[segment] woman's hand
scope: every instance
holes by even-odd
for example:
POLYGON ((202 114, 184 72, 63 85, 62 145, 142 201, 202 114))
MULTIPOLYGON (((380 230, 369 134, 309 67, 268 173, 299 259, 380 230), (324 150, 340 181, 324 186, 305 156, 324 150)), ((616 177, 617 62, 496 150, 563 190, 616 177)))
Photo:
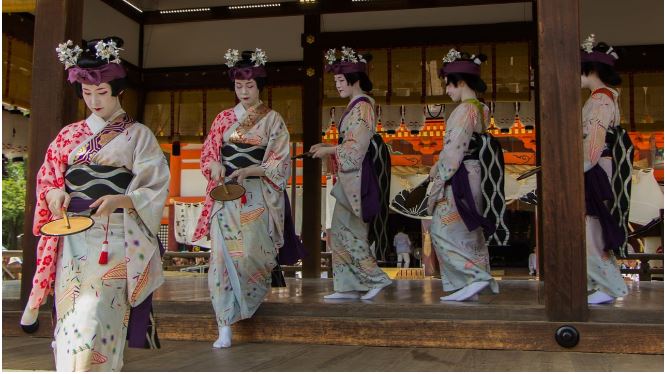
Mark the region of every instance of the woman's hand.
POLYGON ((106 217, 110 216, 114 211, 120 208, 129 209, 134 208, 131 198, 125 195, 108 195, 101 197, 91 204, 89 208, 98 208, 94 216, 106 217))
POLYGON ((265 175, 264 169, 255 165, 236 170, 231 174, 229 176, 232 180, 233 178, 237 179, 238 184, 242 184, 247 177, 256 176, 260 177, 265 175))
POLYGON ((70 196, 64 191, 60 189, 54 188, 47 193, 45 198, 49 208, 55 219, 62 218, 62 212, 63 208, 66 210, 70 202, 70 196))
POLYGON ((328 156, 335 154, 336 150, 336 146, 324 143, 319 143, 312 146, 309 151, 312 157, 321 159, 328 156))
POLYGON ((218 183, 224 182, 223 181, 225 171, 224 168, 221 163, 216 161, 211 161, 208 167, 210 171, 210 178, 218 183))
POLYGON ((435 178, 438 173, 438 169, 437 165, 433 165, 430 169, 429 176, 430 181, 434 181, 435 178))

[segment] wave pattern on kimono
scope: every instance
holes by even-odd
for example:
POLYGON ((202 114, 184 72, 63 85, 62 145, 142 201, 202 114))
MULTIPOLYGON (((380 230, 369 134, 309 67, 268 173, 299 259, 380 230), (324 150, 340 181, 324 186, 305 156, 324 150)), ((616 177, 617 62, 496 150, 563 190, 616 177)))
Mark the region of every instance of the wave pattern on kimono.
POLYGON ((469 148, 474 133, 482 133, 488 127, 489 109, 483 104, 481 112, 473 102, 463 102, 451 114, 447 122, 447 127, 444 139, 444 147, 435 166, 437 171, 432 183, 428 204, 428 212, 432 212, 431 238, 440 266, 444 291, 453 291, 479 281, 489 281, 492 292, 498 293, 498 283, 491 277, 488 249, 483 230, 496 227, 480 215, 474 229, 469 230, 457 204, 459 192, 454 187, 455 180, 463 176, 456 173, 468 173, 465 182, 469 184, 465 192, 472 196, 466 196, 469 206, 464 208, 483 212, 483 198, 481 188, 481 166, 479 160, 472 157, 469 148))
POLYGON ((270 290, 272 269, 277 265, 278 250, 284 243, 284 227, 285 211, 284 190, 289 174, 289 134, 281 116, 260 103, 258 106, 245 110, 241 104, 219 114, 213 123, 211 133, 205 142, 201 160, 203 173, 209 179, 209 189, 217 185, 210 178, 208 166, 211 161, 220 161, 225 170, 225 175, 229 175, 236 169, 256 165, 265 170, 265 177, 249 177, 243 182, 246 192, 243 199, 221 203, 215 202, 211 204, 211 211, 203 210, 199 224, 209 216, 208 228, 198 226, 194 240, 208 230, 212 240, 210 266, 208 281, 211 298, 219 326, 227 326, 252 316, 270 290))
POLYGON ((363 95, 358 99, 352 100, 340 121, 340 136, 343 140, 337 147, 335 155, 338 179, 331 193, 336 198, 331 227, 332 231, 331 244, 333 255, 333 278, 335 292, 366 291, 392 284, 386 273, 378 265, 370 249, 369 238, 369 222, 380 210, 380 194, 378 182, 372 169, 373 165, 368 155, 371 140, 374 135, 375 116, 372 99, 363 95), (374 214, 367 214, 370 209, 374 214))
MULTIPOLYGON (((50 146, 38 176, 37 190, 38 204, 35 217, 35 233, 45 223, 52 219, 45 200, 46 193, 53 188, 66 189, 72 196, 71 208, 81 202, 85 205, 106 194, 125 194, 131 198, 134 208, 115 211, 108 220, 98 218, 92 228, 84 232, 62 238, 42 237, 39 242, 36 278, 52 279, 53 283, 35 283, 28 308, 32 305, 38 307, 49 290, 55 291, 56 324, 54 332, 54 350, 57 371, 116 371, 122 368, 124 346, 130 323, 130 310, 143 304, 163 281, 159 249, 156 234, 167 194, 169 178, 168 167, 160 147, 150 129, 121 114, 115 122, 108 124, 94 114, 85 121, 66 126, 50 146), (99 259, 107 227, 108 231, 108 264, 100 264, 99 259)), ((146 325, 138 334, 141 345, 146 340, 146 325)))
MULTIPOLYGON (((613 152, 608 149, 606 141, 608 129, 619 125, 619 118, 618 93, 611 89, 604 88, 593 92, 585 104, 582 111, 585 183, 587 206, 588 212, 590 203, 590 196, 600 192, 592 189, 610 189, 611 179, 613 175, 613 152), (588 182, 594 182, 593 186, 589 186, 588 182), (592 173, 595 178, 590 178, 592 173)), ((615 259, 614 253, 608 240, 618 235, 608 235, 608 222, 600 216, 586 214, 587 290, 598 290, 614 297, 619 297, 627 294, 627 288, 615 259)), ((608 210, 601 200, 600 207, 595 211, 608 210)), ((620 230, 616 222, 612 223, 617 226, 619 236, 626 234, 620 230)), ((611 191, 607 197, 612 200, 611 191)), ((625 240, 624 236, 619 241, 625 240)))

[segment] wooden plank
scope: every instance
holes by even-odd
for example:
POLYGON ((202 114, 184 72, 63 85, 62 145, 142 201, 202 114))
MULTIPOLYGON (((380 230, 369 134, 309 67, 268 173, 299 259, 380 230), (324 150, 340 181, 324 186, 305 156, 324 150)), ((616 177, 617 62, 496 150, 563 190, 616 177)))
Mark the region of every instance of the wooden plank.
POLYGON ((538 182, 539 192, 538 214, 542 222, 540 239, 543 249, 545 280, 545 303, 549 320, 563 321, 584 321, 588 318, 585 240, 584 195, 580 90, 579 23, 579 0, 562 0, 557 2, 537 0, 539 87, 538 93, 540 102, 538 146, 542 168, 538 182))
POLYGON ((78 101, 73 89, 69 88, 65 78, 66 72, 55 56, 55 49, 58 44, 69 39, 79 41, 82 37, 83 0, 64 0, 62 1, 39 1, 36 8, 33 56, 31 111, 28 134, 29 142, 28 147, 29 151, 26 190, 26 212, 24 221, 23 252, 23 274, 21 286, 21 296, 22 306, 26 303, 30 292, 35 268, 37 239, 32 233, 32 228, 35 206, 36 177, 49 144, 55 138, 62 127, 75 121, 78 101))
MULTIPOLYGON (((407 372, 442 371, 630 371, 640 370, 656 372, 664 371, 662 357, 657 355, 626 355, 562 352, 475 350, 464 350, 433 348, 366 347, 301 344, 264 344, 258 343, 234 344, 231 349, 210 349, 210 342, 173 341, 163 340, 160 350, 125 349, 123 371, 214 371, 237 372, 243 371, 308 372, 386 371, 407 372)), ((49 339, 5 338, 3 342, 3 370, 54 370, 53 357, 49 339), (17 358, 14 353, 17 348, 32 352, 32 356, 17 358)))
MULTIPOLYGON (((322 50, 319 44, 319 38, 321 27, 321 20, 319 15, 306 15, 302 39, 304 72, 303 77, 304 82, 302 102, 303 114, 303 123, 307 124, 303 129, 303 149, 308 150, 313 145, 321 142, 322 122, 321 116, 323 89, 323 67, 322 50)), ((305 247, 308 251, 308 255, 303 259, 303 278, 320 278, 321 270, 320 240, 321 218, 321 179, 322 169, 320 160, 307 157, 303 161, 303 196, 302 201, 303 207, 301 236, 305 247)))
MULTIPOLYGON (((244 320, 234 325, 234 342, 262 342, 304 344, 365 345, 391 347, 426 347, 468 349, 485 349, 622 353, 663 354, 663 325, 631 324, 609 324, 582 322, 574 325, 580 333, 580 342, 575 348, 563 348, 555 342, 554 333, 564 322, 500 321, 383 319, 299 317, 256 316, 249 320, 244 320)), ((214 318, 204 319, 188 316, 160 314, 156 317, 162 339, 178 340, 213 341, 218 337, 214 318)))

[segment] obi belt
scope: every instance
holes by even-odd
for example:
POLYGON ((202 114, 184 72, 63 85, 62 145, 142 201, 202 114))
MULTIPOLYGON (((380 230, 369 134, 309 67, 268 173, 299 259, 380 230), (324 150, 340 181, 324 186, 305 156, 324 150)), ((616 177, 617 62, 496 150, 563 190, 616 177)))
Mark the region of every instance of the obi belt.
MULTIPOLYGON (((134 175, 127 168, 102 165, 72 165, 67 170, 65 176, 65 191, 70 195, 71 199, 69 210, 75 213, 79 213, 88 209, 90 204, 101 197, 108 195, 118 195, 125 194, 128 187, 134 175)), ((121 208, 114 213, 122 213, 121 208)))
MULTIPOLYGON (((221 151, 221 156, 222 164, 225 169, 225 175, 228 176, 236 170, 252 166, 261 166, 265 153, 266 147, 240 143, 227 142, 223 145, 221 151)), ((295 263, 306 255, 306 251, 302 243, 296 234, 295 230, 295 226, 290 207, 290 202, 286 190, 284 190, 285 209, 284 220, 284 245, 278 250, 278 264, 283 265, 291 265, 295 263)), ((246 179, 257 179, 261 177, 251 176, 246 179)))
POLYGON ((457 209, 468 230, 472 231, 480 227, 482 228, 488 244, 501 245, 507 245, 509 238, 509 231, 503 219, 505 211, 504 176, 504 164, 502 148, 498 141, 488 133, 474 133, 469 145, 467 154, 463 160, 479 160, 481 168, 481 189, 483 205, 482 212, 478 212, 472 193, 468 177, 468 171, 462 161, 456 172, 448 182, 452 188, 457 209))

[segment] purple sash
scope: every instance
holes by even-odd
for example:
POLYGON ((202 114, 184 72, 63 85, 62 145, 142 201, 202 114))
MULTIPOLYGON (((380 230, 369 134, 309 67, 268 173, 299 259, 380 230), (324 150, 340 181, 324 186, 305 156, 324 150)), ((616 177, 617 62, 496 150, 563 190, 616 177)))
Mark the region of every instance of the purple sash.
POLYGON ((584 173, 586 215, 598 217, 602 229, 602 233, 605 244, 605 251, 613 250, 621 246, 625 240, 625 234, 612 216, 604 201, 613 201, 613 193, 607 175, 600 165, 596 164, 593 168, 584 173))
POLYGON ((462 161, 456 172, 450 180, 450 182, 457 210, 466 226, 469 231, 473 231, 479 227, 482 227, 486 237, 494 233, 496 229, 496 225, 487 218, 483 216, 478 212, 469 182, 468 171, 462 161))
MULTIPOLYGON (((378 179, 368 150, 363 160, 361 171, 361 208, 363 221, 367 223, 371 222, 374 217, 379 213, 381 208, 380 199, 380 191, 378 179)), ((347 107, 340 119, 340 128, 345 118, 358 103, 364 102, 371 104, 371 102, 366 96, 360 96, 352 101, 347 107)), ((343 141, 343 137, 339 139, 340 143, 343 141)))
POLYGON ((293 221, 289 198, 285 189, 284 193, 285 205, 284 228, 283 236, 284 238, 284 245, 279 249, 278 256, 278 263, 281 265, 291 265, 295 263, 306 256, 307 251, 297 235, 295 231, 295 226, 293 221))

